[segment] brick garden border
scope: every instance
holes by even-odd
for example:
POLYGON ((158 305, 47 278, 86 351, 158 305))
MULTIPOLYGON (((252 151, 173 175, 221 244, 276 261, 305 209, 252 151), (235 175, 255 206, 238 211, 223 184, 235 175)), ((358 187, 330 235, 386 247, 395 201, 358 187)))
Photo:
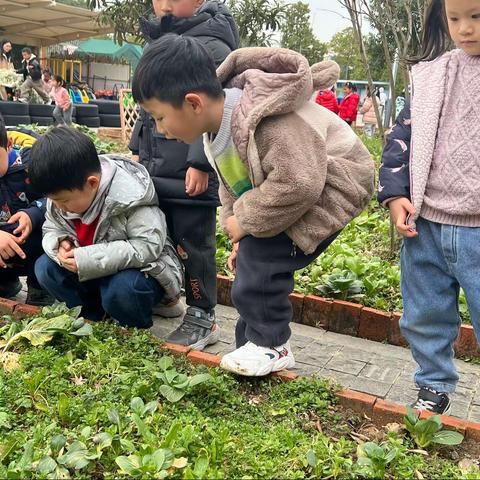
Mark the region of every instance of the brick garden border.
MULTIPOLYGON (((367 307, 360 304, 337 300, 331 300, 316 296, 294 293, 289 296, 293 307, 293 322, 319 328, 338 333, 403 347, 409 347, 400 330, 399 321, 402 313, 396 312, 391 313, 367 307)), ((480 351, 472 325, 462 324, 459 336, 455 344, 455 353, 457 357, 480 357, 480 351)), ((231 295, 232 281, 228 276, 217 275, 217 285, 218 303, 227 306, 232 306, 231 295)))
MULTIPOLYGON (((343 407, 368 416, 374 424, 381 427, 393 422, 402 424, 406 410, 405 406, 387 402, 377 397, 348 389, 337 392, 338 401, 343 407)), ((220 356, 193 350, 188 347, 167 343, 161 343, 160 348, 169 351, 172 355, 183 356, 192 363, 218 368, 221 360, 220 356)), ((480 441, 480 423, 477 423, 442 415, 441 420, 445 428, 460 431, 468 439, 475 441, 480 441)), ((41 308, 5 299, 0 297, 0 315, 11 315, 15 318, 20 319, 39 313, 41 308)), ((294 372, 285 370, 271 374, 285 381, 292 381, 300 377, 294 372)), ((359 306, 341 301, 339 306, 335 307, 335 302, 329 302, 331 308, 337 308, 343 312, 343 304, 347 304, 347 313, 350 305, 354 305, 356 313, 359 306)), ((430 417, 432 413, 422 412, 421 418, 430 417)), ((372 314, 371 309, 367 309, 367 314, 372 314)), ((295 298, 302 297, 295 293, 295 298)), ((345 318, 349 315, 344 312, 345 318)), ((366 309, 360 306, 360 310, 366 309)), ((325 302, 329 301, 319 298, 325 302)))

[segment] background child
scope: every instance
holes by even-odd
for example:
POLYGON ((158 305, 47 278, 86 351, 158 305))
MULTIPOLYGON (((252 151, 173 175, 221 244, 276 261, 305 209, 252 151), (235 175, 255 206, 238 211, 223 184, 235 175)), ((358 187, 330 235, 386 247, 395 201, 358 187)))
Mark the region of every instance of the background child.
POLYGON ((52 95, 55 101, 55 108, 53 112, 53 115, 58 125, 71 125, 72 121, 72 117, 73 105, 67 90, 64 87, 65 84, 63 78, 59 75, 54 75, 52 82, 53 86, 52 91, 52 95))
POLYGON ((480 98, 457 94, 475 87, 480 69, 480 2, 473 0, 433 0, 427 12, 422 52, 412 70, 413 87, 412 116, 408 105, 400 114, 384 152, 380 173, 379 200, 388 206, 397 230, 404 238, 401 254, 403 313, 400 325, 419 367, 415 375, 415 382, 420 388, 414 408, 447 414, 450 409, 449 393, 454 392, 459 377, 453 361, 453 346, 459 331, 458 295, 460 287, 465 291, 474 328, 478 339, 480 316, 480 284, 478 274, 480 270, 480 202, 478 192, 480 184, 479 153, 480 149, 479 138, 476 134, 480 98), (449 43, 448 32, 459 49, 444 53, 449 43))
POLYGON ((18 276, 26 276, 28 289, 27 298, 27 303, 34 305, 45 305, 53 303, 53 298, 46 293, 40 286, 34 272, 34 266, 37 259, 43 254, 42 243, 42 226, 44 219, 45 202, 39 195, 34 193, 26 181, 26 169, 29 159, 29 148, 23 148, 18 152, 14 149, 12 140, 8 138, 3 118, 0 114, 0 273, 0 297, 13 298, 23 289, 18 276))
POLYGON ((152 308, 161 301, 169 302, 179 297, 182 280, 181 265, 167 239, 164 216, 158 207, 152 182, 144 167, 121 157, 103 156, 99 159, 93 142, 84 134, 68 128, 55 128, 40 138, 32 147, 29 177, 33 186, 48 196, 46 221, 44 227, 43 247, 46 253, 37 261, 35 269, 39 281, 57 300, 65 302, 70 308, 81 305, 83 315, 92 320, 101 320, 106 313, 121 325, 148 328, 152 325, 152 308))
POLYGON ((352 125, 356 121, 357 115, 358 106, 360 99, 359 95, 356 93, 357 89, 356 85, 351 82, 347 82, 344 87, 344 96, 340 104, 339 109, 339 117, 347 123, 347 124, 352 125))
MULTIPOLYGON (((366 136, 370 138, 374 136, 377 125, 377 120, 374 107, 371 93, 369 87, 367 87, 367 93, 363 104, 359 112, 363 115, 363 121, 364 125, 363 129, 366 136)), ((377 104, 380 108, 379 99, 377 96, 377 104)))
POLYGON ((46 93, 51 97, 52 97, 52 91, 54 87, 54 80, 49 69, 45 69, 44 68, 42 80, 43 78, 43 87, 46 93))
MULTIPOLYGON (((167 138, 156 130, 154 121, 148 113, 142 110, 140 119, 136 125, 130 145, 133 154, 147 169, 152 177, 162 210, 165 214, 170 234, 184 265, 186 279, 185 286, 188 309, 180 327, 167 338, 169 342, 186 345, 201 350, 219 339, 219 329, 215 322, 215 308, 217 300, 216 285, 216 208, 219 204, 218 195, 218 180, 204 153, 202 137, 192 146, 167 138)), ((217 1, 189 0, 153 0, 153 7, 158 18, 152 21, 141 20, 142 30, 147 39, 152 40, 171 32, 198 38, 208 49, 218 66, 232 50, 238 47, 239 37, 233 18, 225 5, 217 1)), ((176 316, 184 313, 178 309, 155 310, 159 315, 176 316)))
POLYGON ((334 86, 330 89, 326 89, 322 91, 319 91, 315 99, 316 103, 331 111, 336 114, 338 114, 339 108, 335 93, 335 88, 334 86))
POLYGON ((209 53, 195 40, 187 37, 165 36, 150 46, 137 67, 133 82, 133 96, 156 120, 158 130, 169 137, 193 144, 203 131, 207 156, 218 172, 221 183, 221 222, 233 242, 239 244, 229 263, 236 264, 236 277, 232 291, 232 299, 240 314, 236 329, 237 350, 223 357, 221 367, 242 375, 259 376, 295 365, 289 342, 292 307, 288 297, 294 286, 294 271, 311 263, 333 240, 341 229, 367 205, 374 188, 374 165, 367 150, 350 128, 334 114, 310 101, 314 90, 335 84, 340 68, 333 62, 325 62, 310 68, 305 58, 290 50, 265 48, 239 49, 228 56, 217 72, 209 53))

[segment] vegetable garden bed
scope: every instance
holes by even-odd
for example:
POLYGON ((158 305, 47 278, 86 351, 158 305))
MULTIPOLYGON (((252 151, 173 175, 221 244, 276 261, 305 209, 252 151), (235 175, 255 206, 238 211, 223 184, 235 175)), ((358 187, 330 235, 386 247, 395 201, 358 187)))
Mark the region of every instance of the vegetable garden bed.
MULTIPOLYGON (((127 331, 105 323, 90 325, 75 319, 77 312, 49 308, 33 321, 15 322, 11 319, 2 329, 3 351, 15 354, 15 362, 0 370, 0 478, 188 478, 432 478, 477 478, 480 473, 475 460, 479 453, 474 434, 457 447, 425 446, 438 429, 438 422, 429 437, 407 434, 399 423, 377 427, 365 415, 353 412, 340 405, 335 388, 321 379, 303 379, 286 383, 275 377, 263 379, 241 379, 202 365, 193 365, 184 358, 166 355, 155 338, 145 331, 127 331)), ((435 439, 447 443, 456 435, 440 430, 435 439)), ((14 311, 24 311, 16 305, 14 311)))

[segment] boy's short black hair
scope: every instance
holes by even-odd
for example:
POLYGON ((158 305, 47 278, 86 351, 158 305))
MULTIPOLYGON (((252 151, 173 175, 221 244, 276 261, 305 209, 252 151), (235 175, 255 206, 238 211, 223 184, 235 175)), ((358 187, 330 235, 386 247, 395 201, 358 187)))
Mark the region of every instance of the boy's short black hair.
POLYGON ((95 146, 91 139, 82 133, 68 127, 57 127, 42 136, 33 145, 30 152, 30 161, 28 169, 28 176, 33 189, 43 195, 54 194, 63 190, 83 189, 87 178, 93 174, 101 172, 101 166, 95 146))
POLYGON ((0 114, 0 148, 7 149, 8 145, 8 140, 6 127, 5 122, 1 113, 0 114))
POLYGON ((135 71, 132 86, 132 91, 135 101, 141 103, 152 98, 169 103, 178 108, 182 106, 186 95, 193 92, 206 94, 214 98, 218 98, 223 94, 221 85, 216 75, 215 63, 212 57, 199 41, 191 37, 184 37, 172 34, 168 34, 150 44, 143 55, 135 71))
POLYGON ((25 47, 22 49, 22 53, 27 53, 32 54, 32 50, 29 47, 25 47))

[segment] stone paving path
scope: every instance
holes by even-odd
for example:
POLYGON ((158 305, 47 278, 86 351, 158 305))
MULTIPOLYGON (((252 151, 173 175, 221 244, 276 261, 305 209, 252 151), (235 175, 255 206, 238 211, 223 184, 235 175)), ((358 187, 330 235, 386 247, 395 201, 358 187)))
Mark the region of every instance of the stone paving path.
MULTIPOLYGON (((317 375, 323 378, 330 378, 344 387, 373 395, 400 404, 410 403, 416 399, 416 391, 412 378, 416 366, 408 349, 339 334, 299 324, 292 324, 292 333, 291 344, 296 360, 295 372, 305 376, 317 375)), ((452 396, 453 402, 452 415, 480 423, 480 367, 457 359, 456 364, 460 374, 460 382, 456 393, 452 396)), ((206 352, 222 355, 235 349, 234 329, 238 314, 235 309, 219 305, 216 309, 217 318, 221 329, 221 340, 216 344, 207 348, 206 352)), ((165 319, 156 317, 152 331, 157 337, 164 338, 180 323, 180 319, 165 319)))

